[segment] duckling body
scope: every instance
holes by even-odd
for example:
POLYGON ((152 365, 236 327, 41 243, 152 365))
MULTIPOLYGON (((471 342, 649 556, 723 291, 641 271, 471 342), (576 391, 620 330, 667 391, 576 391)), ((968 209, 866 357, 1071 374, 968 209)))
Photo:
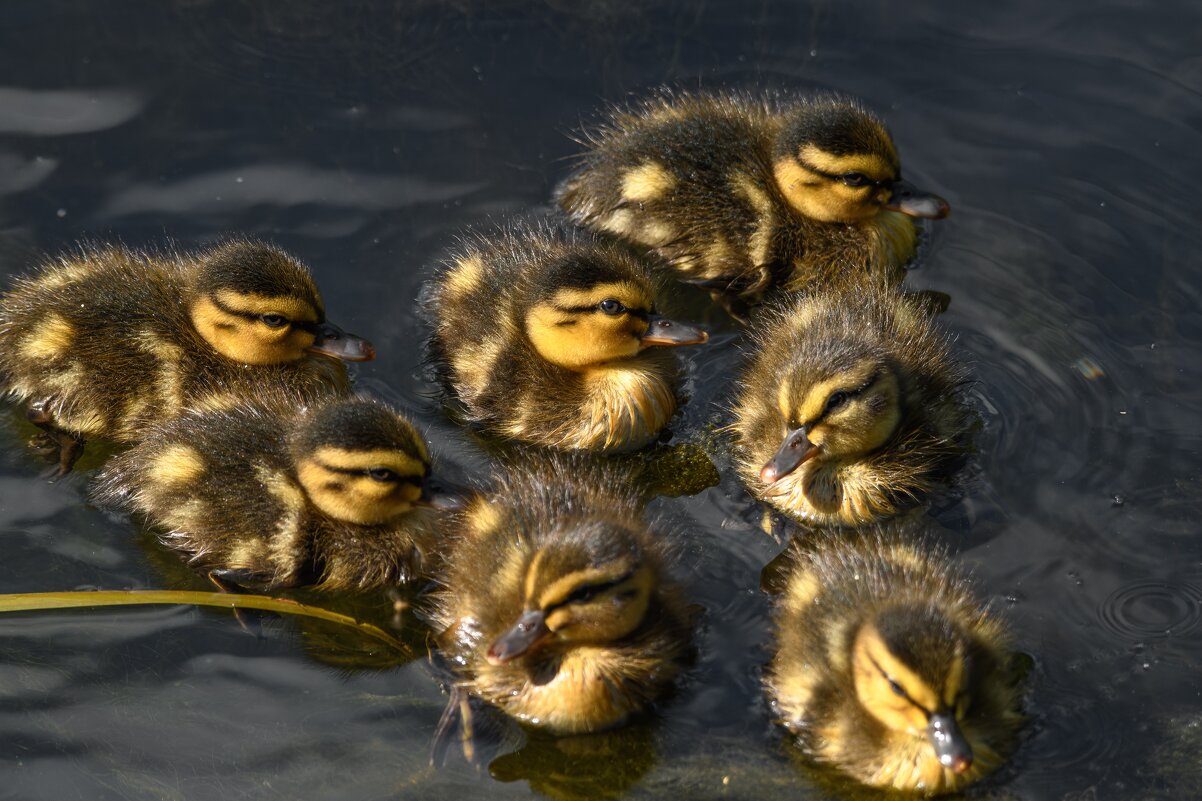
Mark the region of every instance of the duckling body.
POLYGON ((902 282, 904 265, 916 254, 917 230, 912 217, 945 217, 948 204, 901 181, 895 145, 882 122, 853 99, 829 93, 790 101, 744 94, 666 94, 630 111, 614 111, 606 125, 584 134, 588 147, 579 170, 560 189, 557 201, 575 222, 651 249, 665 260, 682 279, 705 285, 716 292, 753 298, 774 284, 798 291, 821 283, 870 281, 895 286, 902 282))
POLYGON ((148 425, 179 415, 186 407, 223 408, 235 405, 266 387, 285 387, 305 401, 349 391, 346 371, 338 359, 371 359, 371 345, 326 323, 320 296, 307 270, 287 254, 263 243, 235 240, 198 253, 145 253, 112 246, 84 249, 45 265, 41 272, 22 279, 0 301, 0 368, 6 392, 26 405, 31 419, 62 444, 60 472, 68 470, 86 438, 99 437, 126 443, 136 442, 148 425))
POLYGON ((538 468, 512 471, 492 496, 475 500, 454 523, 460 531, 447 560, 448 566, 434 617, 444 655, 459 674, 461 689, 522 721, 558 733, 592 732, 616 726, 663 694, 683 668, 691 651, 689 618, 677 588, 667 574, 663 546, 640 516, 638 503, 609 472, 590 472, 581 461, 559 460, 538 468))
POLYGON ((822 537, 799 549, 776 615, 778 648, 766 679, 774 710, 807 754, 870 785, 934 795, 959 790, 996 768, 1012 748, 1021 716, 1019 694, 1009 665, 1009 638, 1002 623, 975 599, 968 582, 957 574, 943 552, 921 544, 872 533, 850 540, 843 535, 822 537))
POLYGON ((655 312, 656 288, 648 266, 614 245, 556 228, 514 226, 499 235, 469 239, 433 281, 427 297, 434 330, 430 349, 450 393, 462 403, 465 418, 494 434, 558 449, 631 450, 652 442, 676 411, 679 372, 675 357, 664 347, 704 342, 708 336, 698 329, 661 318, 655 312))
POLYGON ((852 292, 821 292, 790 297, 764 312, 755 332, 755 341, 733 410, 737 470, 754 495, 793 517, 811 524, 852 526, 893 515, 921 501, 930 491, 946 482, 963 459, 972 422, 962 396, 967 371, 952 358, 947 337, 936 328, 930 309, 914 298, 878 287, 852 292))
POLYGON ((93 494, 98 503, 140 513, 149 524, 163 530, 162 540, 188 555, 192 564, 234 584, 274 589, 308 584, 335 590, 372 588, 411 579, 429 567, 436 540, 431 530, 438 513, 426 506, 437 501, 428 489, 429 459, 425 444, 408 420, 380 404, 359 398, 328 399, 306 409, 295 396, 265 393, 265 398, 227 410, 193 411, 153 428, 139 444, 111 459, 100 474, 93 494))

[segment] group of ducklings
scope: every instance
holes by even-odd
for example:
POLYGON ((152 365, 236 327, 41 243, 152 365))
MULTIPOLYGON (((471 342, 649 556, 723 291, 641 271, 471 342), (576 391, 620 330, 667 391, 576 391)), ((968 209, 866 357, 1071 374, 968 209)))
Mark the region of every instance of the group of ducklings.
POLYGON ((527 444, 490 491, 456 496, 434 482, 426 442, 409 421, 382 403, 354 394, 343 362, 372 359, 371 344, 328 323, 319 293, 304 265, 273 246, 238 238, 192 254, 91 246, 49 262, 0 298, 0 370, 7 393, 24 406, 60 476, 69 472, 90 438, 130 446, 107 462, 94 485, 95 500, 136 512, 223 588, 368 590, 423 576, 437 580, 430 613, 443 659, 457 674, 440 734, 469 723, 472 698, 555 733, 588 732, 617 725, 658 698, 689 663, 692 624, 682 590, 671 577, 670 536, 646 520, 633 480, 596 454, 636 450, 658 440, 679 405, 681 370, 671 347, 706 343, 705 330, 660 316, 673 277, 702 286, 750 331, 747 364, 730 405, 735 467, 752 494, 800 523, 846 530, 813 535, 795 549, 777 614, 778 648, 765 680, 773 711, 807 754, 866 783, 932 794, 961 788, 996 766, 1011 748, 1019 716, 1017 691, 1004 673, 1009 642, 1001 624, 973 595, 942 550, 911 534, 886 533, 874 524, 915 506, 950 477, 965 452, 972 419, 961 396, 967 373, 953 359, 930 302, 900 288, 920 235, 913 218, 943 218, 948 204, 903 182, 893 141, 881 121, 855 101, 835 94, 801 98, 664 93, 588 132, 581 164, 556 195, 570 222, 512 223, 494 235, 470 235, 446 260, 425 291, 432 361, 457 416, 488 436, 527 444))

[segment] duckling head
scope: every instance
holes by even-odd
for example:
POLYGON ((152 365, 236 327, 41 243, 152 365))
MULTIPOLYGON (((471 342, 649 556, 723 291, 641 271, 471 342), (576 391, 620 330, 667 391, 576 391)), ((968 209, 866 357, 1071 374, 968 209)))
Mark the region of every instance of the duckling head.
POLYGON ((867 454, 885 444, 897 428, 902 418, 902 392, 897 371, 891 361, 871 347, 845 348, 841 353, 809 358, 803 353, 789 364, 781 377, 777 401, 782 438, 775 453, 760 470, 760 479, 769 485, 789 475, 811 459, 834 460, 867 454))
POLYGON ((524 317, 525 333, 534 350, 545 360, 560 367, 580 372, 609 363, 630 360, 650 346, 673 346, 705 343, 709 335, 699 328, 667 319, 655 313, 652 285, 646 277, 618 260, 585 251, 557 256, 556 261, 539 275, 524 317))
POLYGON ((958 626, 933 605, 919 603, 903 603, 882 609, 860 627, 852 647, 852 665, 856 695, 862 706, 888 729, 928 740, 941 766, 955 774, 961 774, 971 768, 974 757, 972 747, 960 728, 971 702, 968 692, 969 652, 968 642, 958 626))
POLYGON ((909 216, 936 219, 946 217, 950 209, 946 201, 935 195, 921 191, 901 179, 900 164, 892 138, 883 123, 856 101, 836 95, 826 95, 798 105, 789 116, 775 144, 774 170, 778 185, 787 201, 804 216, 824 222, 853 224, 869 221, 883 210, 896 211, 909 216))
POLYGON ((383 524, 406 514, 420 506, 454 508, 456 499, 434 486, 430 480, 430 465, 426 444, 408 421, 381 405, 363 399, 349 399, 328 404, 312 412, 293 439, 291 447, 299 481, 310 500, 322 513, 335 520, 362 525, 383 524))
POLYGON ((656 569, 631 532, 623 526, 599 519, 563 524, 547 545, 536 551, 526 564, 522 585, 522 610, 512 625, 491 644, 486 657, 491 664, 503 664, 548 645, 603 645, 619 640, 637 629, 645 619, 656 583, 656 569))
POLYGON ((294 362, 314 353, 349 361, 367 361, 375 356, 370 343, 326 321, 324 308, 315 283, 307 270, 284 252, 261 242, 236 241, 220 246, 202 258, 190 314, 194 327, 211 346, 225 357, 241 363, 262 365, 294 362))

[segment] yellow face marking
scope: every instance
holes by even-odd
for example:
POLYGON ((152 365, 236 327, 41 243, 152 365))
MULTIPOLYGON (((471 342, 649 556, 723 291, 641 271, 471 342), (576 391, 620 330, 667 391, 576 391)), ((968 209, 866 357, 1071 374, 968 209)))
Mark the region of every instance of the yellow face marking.
POLYGON ((887 727, 917 736, 924 736, 928 721, 926 713, 940 709, 939 698, 931 687, 893 656, 872 623, 866 623, 857 635, 853 649, 853 668, 857 696, 864 707, 887 727), (902 687, 907 697, 898 696, 889 684, 890 679, 902 687))
POLYGON ((318 315, 315 309, 304 300, 287 296, 268 296, 255 293, 241 293, 226 289, 215 292, 218 303, 237 312, 255 315, 281 315, 292 321, 314 323, 318 321, 318 315))
POLYGON ((538 599, 538 608, 546 608, 562 602, 574 590, 578 587, 587 584, 603 583, 612 580, 617 577, 612 567, 606 567, 582 570, 572 573, 557 580, 544 590, 538 599))
POLYGON ((23 357, 34 360, 54 359, 66 353, 73 343, 75 335, 74 326, 60 315, 50 313, 22 340, 18 350, 23 357))
MULTIPOLYGON (((524 585, 524 593, 523 597, 528 605, 534 597, 534 593, 538 578, 538 571, 545 553, 544 551, 540 550, 533 555, 530 565, 527 569, 524 585)), ((538 604, 539 608, 544 605, 538 604)))
POLYGON ((624 313, 613 315, 603 313, 596 306, 604 300, 613 299, 630 309, 649 311, 652 304, 644 288, 631 282, 614 282, 583 289, 562 289, 550 301, 537 305, 528 313, 525 322, 527 336, 537 352, 550 363, 573 371, 583 371, 601 364, 633 358, 643 348, 640 339, 647 329, 647 322, 636 315, 624 313))
POLYGON ((821 416, 830 396, 837 391, 845 391, 861 387, 870 377, 877 365, 870 362, 866 362, 853 369, 816 384, 808 391, 803 399, 800 410, 800 416, 801 422, 816 420, 821 416))
MULTIPOLYGON (((620 584, 599 593, 591 600, 557 606, 545 619, 545 623, 561 640, 576 643, 588 643, 611 642, 625 636, 638 627, 648 609, 655 579, 650 568, 645 565, 620 584)), ((542 599, 558 603, 566 599, 572 591, 584 585, 611 581, 618 577, 612 571, 596 570, 584 570, 568 576, 555 583, 543 593, 542 599)))
POLYGON ((422 491, 415 484, 390 481, 379 481, 368 476, 333 472, 319 462, 305 458, 297 463, 297 476, 310 500, 321 512, 334 519, 361 525, 374 525, 384 523, 410 511, 422 491))
MULTIPOLYGON (((889 161, 876 154, 861 154, 835 155, 827 152, 812 143, 803 146, 799 152, 800 159, 803 165, 810 165, 825 173, 832 175, 841 175, 854 172, 863 174, 872 180, 892 180, 896 175, 896 170, 889 161)), ((896 154, 892 156, 896 161, 896 154)))
POLYGON ((380 467, 389 469, 401 476, 422 476, 427 472, 425 444, 416 437, 413 442, 419 449, 423 459, 418 459, 394 449, 353 450, 327 446, 320 447, 313 454, 313 460, 336 470, 364 470, 380 467))
POLYGON ((626 200, 632 202, 644 202, 653 200, 671 190, 676 182, 674 176, 663 166, 654 162, 649 162, 630 170, 623 176, 621 190, 622 197, 626 200))
POLYGON ((481 284, 484 271, 483 261, 477 254, 459 259, 453 268, 448 271, 445 278, 445 291, 450 299, 455 300, 463 298, 477 289, 481 284))
MULTIPOLYGON (((821 222, 853 224, 873 219, 881 212, 881 204, 890 194, 890 190, 869 185, 852 187, 809 170, 795 158, 785 156, 774 163, 774 173, 779 189, 791 206, 804 216, 821 222)), ((894 174, 852 169, 842 169, 830 173, 861 172, 873 180, 884 179, 894 174)), ((837 157, 852 165, 860 156, 837 157)), ((802 150, 802 157, 807 159, 812 144, 802 150)), ((825 164, 831 164, 830 158, 820 159, 825 164)), ((876 158, 876 165, 885 163, 876 158)), ((811 161, 816 168, 820 165, 811 161)))
POLYGON ((314 334, 288 325, 273 329, 260 321, 225 312, 207 296, 199 299, 191 309, 192 322, 197 331, 218 353, 231 360, 246 364, 277 364, 300 360, 306 356, 306 350, 315 340, 314 334))
POLYGON ((955 710, 957 697, 961 690, 964 671, 964 660, 957 652, 957 657, 950 666, 943 690, 943 700, 945 707, 955 710))
POLYGON ((154 481, 169 484, 189 484, 202 476, 206 469, 206 464, 202 455, 194 447, 181 443, 167 446, 151 460, 149 473, 154 481))

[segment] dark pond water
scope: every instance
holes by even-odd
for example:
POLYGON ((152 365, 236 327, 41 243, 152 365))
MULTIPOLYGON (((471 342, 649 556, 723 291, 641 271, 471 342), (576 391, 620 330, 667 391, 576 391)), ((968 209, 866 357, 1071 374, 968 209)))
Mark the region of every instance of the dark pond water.
MULTIPOLYGON (((415 297, 424 270, 464 227, 544 205, 575 147, 566 135, 599 105, 657 85, 836 88, 860 95, 891 123, 910 179, 949 198, 954 216, 934 228, 926 262, 910 283, 947 291, 954 301, 944 318, 979 378, 975 393, 984 421, 974 472, 962 495, 932 510, 984 593, 1010 616, 1021 649, 1033 657, 1031 723, 1014 764, 981 791, 985 797, 1088 800, 1198 797, 1202 792, 1202 455, 1202 317, 1202 192, 1202 5, 1191 2, 814 3, 413 0, 404 3, 158 0, 110 4, 32 0, 5 4, 0 25, 0 273, 11 274, 83 237, 194 245, 237 231, 272 238, 313 266, 333 318, 376 342, 381 357, 360 372, 361 385, 410 408, 451 470, 481 471, 487 458, 440 414, 421 372, 415 297)), ((656 504, 687 531, 681 572, 704 612, 699 666, 652 722, 591 741, 529 738, 479 770, 458 762, 437 773, 427 767, 427 745, 444 700, 419 663, 385 659, 347 631, 273 619, 256 639, 226 613, 167 606, 0 616, 0 799, 501 798, 825 798, 833 791, 790 759, 768 718, 757 682, 768 628, 758 574, 780 546, 751 527, 751 502, 731 480, 698 495, 656 504)), ((86 472, 52 486, 22 445, 29 432, 13 413, 0 421, 0 591, 205 587, 129 524, 85 504, 86 472)), ((713 345, 693 353, 693 399, 677 429, 686 440, 714 422, 736 360, 736 332, 717 317, 713 345)), ((404 634, 417 646, 424 635, 407 613, 404 634)))

